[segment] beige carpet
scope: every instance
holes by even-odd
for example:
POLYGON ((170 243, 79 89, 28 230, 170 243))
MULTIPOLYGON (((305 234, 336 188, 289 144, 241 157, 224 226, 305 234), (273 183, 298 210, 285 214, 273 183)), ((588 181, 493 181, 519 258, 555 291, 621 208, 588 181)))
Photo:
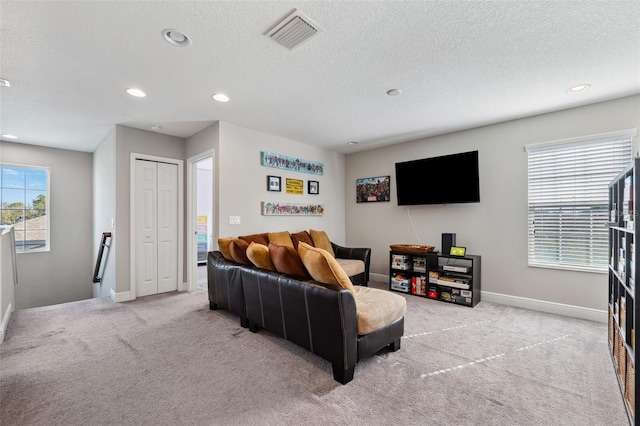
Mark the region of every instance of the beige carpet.
POLYGON ((409 296, 405 335, 399 352, 384 352, 358 363, 353 381, 344 386, 334 381, 329 363, 312 354, 263 330, 255 335, 240 327, 236 317, 223 311, 209 311, 206 291, 201 290, 191 293, 176 293, 143 298, 119 305, 102 298, 16 312, 9 325, 5 343, 0 346, 0 425, 475 425, 623 425, 628 423, 607 347, 607 325, 482 302, 475 309, 409 296))

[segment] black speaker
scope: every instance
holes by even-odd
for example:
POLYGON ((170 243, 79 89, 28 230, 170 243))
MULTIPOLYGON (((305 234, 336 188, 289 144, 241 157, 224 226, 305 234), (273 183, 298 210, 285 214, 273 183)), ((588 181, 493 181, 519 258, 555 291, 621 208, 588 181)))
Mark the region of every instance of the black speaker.
POLYGON ((449 255, 451 247, 456 245, 456 234, 454 233, 442 233, 442 254, 447 255, 449 255))

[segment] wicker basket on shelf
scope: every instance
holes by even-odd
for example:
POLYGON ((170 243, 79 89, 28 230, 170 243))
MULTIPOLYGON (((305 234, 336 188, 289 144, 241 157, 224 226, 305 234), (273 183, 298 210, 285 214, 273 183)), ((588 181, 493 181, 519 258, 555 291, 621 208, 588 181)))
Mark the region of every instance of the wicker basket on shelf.
POLYGON ((613 349, 613 343, 614 345, 613 339, 613 335, 614 325, 615 325, 612 311, 609 308, 609 317, 608 336, 609 346, 612 351, 613 349))
POLYGON ((635 393, 635 386, 634 382, 635 374, 635 368, 632 360, 629 356, 627 359, 626 378, 626 384, 624 394, 625 398, 630 409, 631 413, 635 417, 634 409, 635 393))
POLYGON ((404 252, 421 254, 431 252, 434 250, 435 246, 419 245, 397 244, 391 244, 390 247, 392 251, 404 252))
POLYGON ((624 340, 623 340, 619 330, 618 330, 616 334, 616 340, 617 356, 616 361, 618 374, 620 378, 623 392, 625 388, 625 375, 627 356, 626 358, 627 353, 626 349, 624 345, 624 340))

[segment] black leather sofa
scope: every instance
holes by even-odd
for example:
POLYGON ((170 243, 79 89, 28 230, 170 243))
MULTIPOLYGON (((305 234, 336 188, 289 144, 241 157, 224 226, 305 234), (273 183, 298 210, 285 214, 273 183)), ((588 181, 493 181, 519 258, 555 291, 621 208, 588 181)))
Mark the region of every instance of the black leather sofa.
POLYGON ((358 335, 355 297, 351 291, 311 280, 303 281, 291 276, 230 261, 224 258, 219 251, 208 253, 208 278, 210 309, 222 308, 240 316, 241 324, 255 333, 260 326, 324 358, 332 363, 334 379, 343 384, 353 380, 356 362, 387 347, 394 351, 400 349, 400 340, 404 331, 404 316, 382 328, 365 335, 358 335))
MULTIPOLYGON (((208 267, 207 272, 210 309, 214 310, 220 308, 224 309, 238 315, 242 326, 246 328, 248 324, 246 319, 244 297, 242 289, 241 281, 235 278, 239 264, 225 259, 219 251, 215 251, 208 254, 208 267), (212 265, 212 261, 216 262, 216 269, 212 265), (227 261, 222 263, 220 259, 227 261)), ((371 248, 349 248, 340 246, 331 242, 336 258, 342 259, 352 259, 364 261, 364 272, 353 276, 349 277, 354 285, 368 286, 371 251, 371 248)))

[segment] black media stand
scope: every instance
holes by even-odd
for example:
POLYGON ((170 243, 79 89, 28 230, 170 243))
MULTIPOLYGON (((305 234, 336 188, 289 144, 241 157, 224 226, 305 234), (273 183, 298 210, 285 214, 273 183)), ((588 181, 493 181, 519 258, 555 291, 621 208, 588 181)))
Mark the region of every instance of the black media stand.
POLYGON ((481 301, 481 257, 476 255, 453 256, 430 252, 423 253, 407 252, 391 250, 390 255, 390 270, 389 285, 391 290, 458 304, 473 307, 481 301))

